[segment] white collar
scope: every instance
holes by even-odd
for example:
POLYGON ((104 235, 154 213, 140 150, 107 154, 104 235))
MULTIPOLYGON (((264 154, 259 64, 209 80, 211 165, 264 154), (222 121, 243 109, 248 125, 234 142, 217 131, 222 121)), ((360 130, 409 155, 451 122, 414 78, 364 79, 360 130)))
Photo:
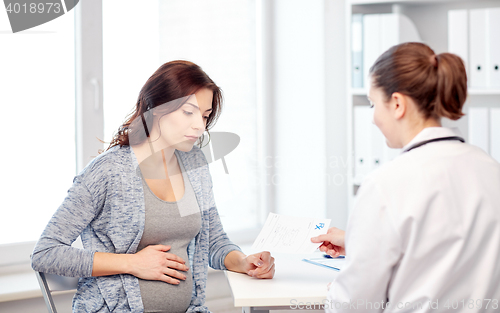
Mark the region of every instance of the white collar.
POLYGON ((407 144, 402 148, 402 153, 407 151, 415 145, 424 141, 431 140, 436 138, 451 137, 455 136, 457 137, 464 138, 460 131, 456 128, 436 127, 427 127, 420 132, 407 144))

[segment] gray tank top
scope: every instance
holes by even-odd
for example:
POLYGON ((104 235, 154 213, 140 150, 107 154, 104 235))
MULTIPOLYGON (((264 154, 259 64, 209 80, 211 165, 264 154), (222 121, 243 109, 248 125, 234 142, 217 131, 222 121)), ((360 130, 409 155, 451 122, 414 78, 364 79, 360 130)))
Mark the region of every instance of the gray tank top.
MULTIPOLYGON (((192 187, 181 161, 179 163, 184 181, 184 194, 181 199, 175 202, 170 202, 159 199, 151 190, 141 174, 144 189, 145 207, 145 228, 137 252, 148 246, 157 244, 170 245, 171 249, 167 252, 177 255, 186 261, 186 266, 190 267, 187 251, 187 247, 190 242, 198 233, 201 228, 201 217, 198 204, 192 187)), ((186 276, 186 280, 180 280, 179 285, 174 285, 160 281, 153 281, 138 279, 145 312, 186 312, 191 300, 193 285, 193 276, 190 268, 187 272, 178 271, 186 276)))

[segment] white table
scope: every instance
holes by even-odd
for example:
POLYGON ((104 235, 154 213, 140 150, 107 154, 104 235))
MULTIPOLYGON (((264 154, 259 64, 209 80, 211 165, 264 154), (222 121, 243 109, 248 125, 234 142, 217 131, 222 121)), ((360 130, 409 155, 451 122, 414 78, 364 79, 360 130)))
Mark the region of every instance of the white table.
POLYGON ((324 304, 326 297, 328 283, 334 280, 338 272, 333 270, 302 261, 303 258, 320 257, 323 255, 319 253, 304 255, 280 254, 272 254, 275 258, 276 270, 275 275, 273 279, 256 279, 244 274, 226 271, 226 275, 232 292, 235 307, 242 307, 242 313, 256 312, 261 313, 267 313, 271 310, 299 310, 301 305, 304 309, 309 302, 310 308, 316 303, 315 309, 321 309, 320 305, 324 304))

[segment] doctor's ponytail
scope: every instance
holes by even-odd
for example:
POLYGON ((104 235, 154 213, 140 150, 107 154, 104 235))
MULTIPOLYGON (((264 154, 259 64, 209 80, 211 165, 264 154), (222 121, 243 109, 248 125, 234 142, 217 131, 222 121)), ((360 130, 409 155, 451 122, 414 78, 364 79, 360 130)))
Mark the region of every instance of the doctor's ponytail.
POLYGON ((466 100, 467 94, 467 78, 464 64, 461 58, 454 54, 448 53, 442 53, 436 56, 438 66, 437 67, 438 80, 437 89, 437 96, 434 111, 437 116, 444 117, 454 120, 457 120, 464 115, 461 110, 466 100))
POLYGON ((467 78, 464 64, 461 58, 456 55, 448 53, 435 54, 433 50, 425 44, 412 42, 394 46, 381 55, 370 69, 373 86, 382 89, 388 101, 394 92, 399 92, 412 98, 425 118, 434 118, 445 117, 455 121, 465 114, 461 111, 467 96, 467 78))

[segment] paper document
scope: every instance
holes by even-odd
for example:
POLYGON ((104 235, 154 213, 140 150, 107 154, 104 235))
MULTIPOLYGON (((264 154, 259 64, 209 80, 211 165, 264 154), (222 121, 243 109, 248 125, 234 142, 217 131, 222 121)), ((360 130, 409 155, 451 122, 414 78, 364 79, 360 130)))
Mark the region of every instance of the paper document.
POLYGON ((344 265, 345 261, 345 258, 341 257, 343 258, 319 258, 303 259, 303 261, 314 264, 320 266, 328 268, 333 270, 340 271, 344 265))
POLYGON ((254 250, 263 250, 278 253, 313 253, 322 243, 312 243, 310 238, 326 233, 332 220, 328 219, 321 219, 297 217, 293 217, 270 213, 263 228, 257 237, 252 247, 254 250))

